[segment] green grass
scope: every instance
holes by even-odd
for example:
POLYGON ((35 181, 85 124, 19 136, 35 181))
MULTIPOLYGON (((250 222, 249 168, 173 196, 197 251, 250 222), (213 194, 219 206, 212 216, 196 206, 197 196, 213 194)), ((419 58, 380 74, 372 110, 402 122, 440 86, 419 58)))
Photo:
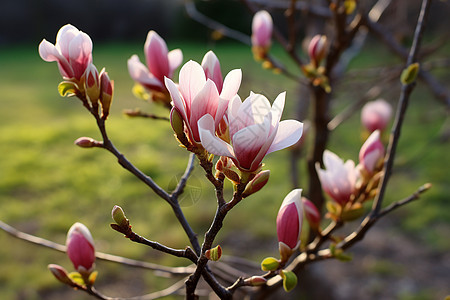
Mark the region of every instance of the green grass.
MULTIPOLYGON (((117 204, 124 208, 136 232, 175 248, 184 248, 187 242, 169 207, 139 181, 120 167, 113 156, 99 149, 81 149, 72 144, 81 135, 101 139, 94 121, 76 98, 61 98, 55 89, 60 79, 55 62, 49 65, 39 58, 35 45, 0 49, 0 219, 22 230, 64 244, 66 231, 75 222, 79 221, 91 228, 98 250, 128 257, 174 265, 187 264, 183 261, 169 259, 143 246, 131 244, 109 228, 111 208, 117 204)), ((413 96, 400 143, 392 181, 385 200, 391 202, 408 196, 425 182, 432 182, 434 186, 423 198, 394 214, 404 228, 424 241, 439 249, 448 250, 450 246, 444 230, 435 230, 448 225, 450 214, 448 199, 449 194, 447 145, 439 141, 438 136, 445 117, 442 107, 434 101, 428 93, 419 87, 413 96)), ((161 108, 135 99, 130 91, 133 84, 126 69, 126 60, 135 52, 143 59, 142 44, 108 44, 94 47, 94 61, 97 67, 106 67, 115 83, 115 97, 111 114, 107 124, 110 137, 127 158, 165 189, 173 185, 174 176, 183 174, 188 153, 177 145, 168 122, 126 118, 120 112, 125 108, 141 107, 146 111, 162 115, 168 113, 161 108)), ((275 231, 276 213, 283 198, 290 190, 288 150, 273 153, 265 160, 266 168, 272 170, 268 186, 261 192, 243 201, 226 219, 224 231, 219 234, 217 242, 222 244, 226 253, 232 253, 233 248, 246 249, 249 240, 255 245, 253 251, 239 255, 256 258, 276 254, 275 231)), ((86 299, 85 295, 73 292, 57 283, 45 267, 50 263, 59 263, 70 270, 70 263, 64 255, 14 239, 0 231, 0 266, 0 294, 6 299, 60 299, 60 292, 69 291, 64 295, 68 299, 86 299)), ((272 100, 282 91, 287 90, 287 106, 283 118, 293 116, 296 94, 295 83, 260 67, 253 59, 250 50, 237 44, 202 45, 172 42, 169 48, 182 47, 185 61, 192 59, 199 61, 207 50, 213 49, 221 61, 224 73, 235 68, 243 68, 243 85, 239 93, 244 99, 251 90, 264 93, 272 100)), ((98 262, 100 274, 98 281, 101 287, 116 291, 124 297, 154 291, 156 286, 169 286, 165 280, 156 278, 149 272, 137 271, 110 263, 98 262), (119 289, 128 285, 133 286, 133 291, 119 289), (121 283, 113 288, 111 282, 121 283)), ((215 208, 214 192, 197 166, 191 183, 201 188, 201 197, 192 205, 187 203, 183 210, 194 229, 201 237, 210 224, 215 208)), ((361 144, 359 118, 357 113, 335 131, 331 138, 329 148, 345 159, 356 159, 361 144)), ((346 91, 344 85, 332 111, 337 112, 355 99, 356 95, 346 91)), ((383 53, 372 50, 352 67, 376 65, 383 53)), ((394 103, 399 95, 393 90, 391 99, 394 103)), ((282 51, 275 47, 274 52, 282 57, 282 51)), ((301 179, 304 185, 307 181, 302 172, 301 179)), ((302 160, 301 169, 306 169, 302 160)), ((227 194, 231 193, 228 183, 227 194)))

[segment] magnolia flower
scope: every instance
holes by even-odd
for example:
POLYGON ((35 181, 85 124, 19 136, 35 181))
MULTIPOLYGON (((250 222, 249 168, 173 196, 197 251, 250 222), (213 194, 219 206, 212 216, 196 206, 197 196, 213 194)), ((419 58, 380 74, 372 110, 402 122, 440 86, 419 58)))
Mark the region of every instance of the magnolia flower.
POLYGON ((197 62, 189 61, 181 68, 179 76, 179 83, 178 87, 170 78, 165 77, 165 83, 173 101, 173 110, 176 110, 181 116, 187 128, 189 138, 192 143, 200 144, 200 137, 198 129, 198 122, 200 118, 206 115, 212 116, 213 124, 212 131, 217 130, 219 123, 222 119, 227 109, 229 100, 236 95, 240 85, 242 74, 240 69, 231 70, 224 79, 222 90, 220 94, 214 81, 206 77, 204 69, 197 62))
POLYGON ((266 10, 261 10, 254 15, 252 23, 252 35, 251 37, 252 45, 258 47, 266 48, 270 47, 271 43, 271 39, 273 26, 273 22, 270 14, 266 10))
POLYGON ((58 32, 55 45, 52 44, 43 38, 42 42, 39 45, 39 53, 42 59, 48 62, 57 61, 60 72, 64 79, 70 79, 80 81, 86 69, 92 61, 92 42, 89 36, 85 33, 80 31, 72 25, 68 24, 60 28, 58 32))
POLYGON ((284 199, 278 212, 276 223, 277 225, 277 234, 279 243, 288 246, 291 250, 295 250, 300 244, 299 238, 301 231, 302 227, 303 215, 303 206, 301 200, 301 189, 293 189, 284 199))
POLYGON ((302 197, 302 201, 303 209, 305 216, 309 223, 311 227, 317 229, 319 225, 321 220, 321 216, 319 211, 312 201, 304 197, 302 197))
POLYGON ((181 63, 183 59, 182 51, 180 49, 176 49, 169 52, 165 41, 153 30, 148 33, 144 48, 147 66, 141 63, 137 55, 133 55, 128 61, 128 68, 131 78, 149 90, 152 90, 162 92, 166 92, 164 81, 164 77, 172 78, 174 71, 181 63))
POLYGON ((372 132, 378 129, 381 131, 383 131, 389 122, 391 118, 392 112, 392 108, 389 103, 382 99, 377 100, 366 103, 362 109, 361 116, 361 120, 364 127, 370 132, 372 132))
POLYGON ((275 100, 272 107, 266 97, 262 95, 253 93, 243 102, 237 94, 229 103, 227 118, 229 125, 229 136, 231 144, 224 141, 215 135, 215 125, 217 121, 213 116, 208 114, 202 117, 198 123, 200 138, 203 146, 207 151, 216 155, 226 156, 232 159, 234 163, 240 170, 248 172, 253 172, 258 169, 264 156, 272 152, 286 148, 294 144, 300 139, 302 132, 303 124, 294 120, 290 120, 280 121, 285 102, 285 92, 282 92, 275 100))
POLYGON ((380 159, 384 157, 384 146, 380 139, 380 130, 375 130, 369 137, 363 145, 360 150, 359 155, 359 160, 361 165, 367 172, 372 173, 380 159))
POLYGON ((355 167, 355 163, 351 160, 347 160, 344 165, 344 161, 331 151, 325 150, 323 156, 323 160, 326 170, 321 169, 319 164, 316 162, 316 169, 324 191, 336 202, 342 206, 350 200, 351 195, 355 192, 357 180, 359 179, 360 175, 358 168, 355 167))
POLYGON ((86 226, 82 224, 77 222, 70 228, 68 232, 66 241, 67 253, 69 257, 72 262, 74 267, 78 272, 83 273, 90 273, 94 268, 95 258, 95 254, 94 241, 89 230, 86 226))
POLYGON ((324 35, 315 35, 311 40, 308 47, 308 54, 311 60, 316 67, 317 67, 325 56, 327 51, 327 37, 324 35))

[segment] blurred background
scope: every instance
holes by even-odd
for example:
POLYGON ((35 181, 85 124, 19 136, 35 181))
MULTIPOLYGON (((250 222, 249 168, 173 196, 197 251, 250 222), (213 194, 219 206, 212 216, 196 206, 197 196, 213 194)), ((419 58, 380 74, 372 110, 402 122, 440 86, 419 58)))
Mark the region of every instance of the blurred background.
MULTIPOLYGON (((94 121, 76 98, 60 98, 56 86, 61 80, 56 64, 43 62, 38 55, 38 45, 43 38, 53 43, 60 27, 69 23, 90 35, 94 44, 94 64, 100 69, 104 66, 115 81, 115 94, 112 111, 107 123, 111 139, 127 158, 167 190, 173 189, 187 163, 188 153, 177 145, 169 124, 164 121, 128 118, 121 113, 126 108, 137 108, 159 115, 168 115, 164 108, 135 98, 131 92, 133 83, 127 72, 127 59, 135 53, 143 60, 143 47, 148 30, 155 30, 167 41, 169 49, 182 48, 185 62, 191 59, 200 62, 207 50, 213 50, 220 60, 224 74, 235 68, 243 69, 243 82, 239 93, 243 99, 251 91, 263 93, 272 101, 281 91, 287 91, 287 103, 283 119, 295 117, 296 103, 299 93, 297 83, 263 68, 253 58, 249 47, 227 38, 190 19, 181 0, 14 0, 1 0, 0 8, 0 219, 22 231, 64 244, 67 229, 78 220, 90 228, 99 251, 171 266, 187 265, 185 261, 171 258, 140 245, 133 244, 109 228, 111 208, 116 204, 123 207, 137 233, 175 248, 185 248, 187 241, 169 206, 118 165, 113 156, 99 149, 81 149, 72 144, 80 136, 100 137, 94 121)), ((413 94, 401 138, 393 176, 386 197, 386 204, 408 197, 422 184, 430 181, 434 186, 418 200, 386 217, 370 231, 365 240, 350 250, 354 260, 348 263, 329 261, 310 266, 305 274, 300 274, 298 291, 281 295, 286 299, 442 299, 450 293, 450 231, 449 132, 448 109, 420 82, 413 94)), ((271 171, 271 178, 264 191, 245 200, 227 217, 224 229, 217 238, 226 254, 241 256, 258 263, 263 257, 277 255, 275 219, 281 201, 291 188, 289 150, 271 154, 264 162, 271 171)), ((49 263, 57 263, 71 271, 71 264, 64 254, 17 239, 0 230, 0 294, 2 299, 91 299, 87 295, 73 291, 57 282, 46 268, 49 263)), ((361 97, 389 70, 403 68, 404 62, 393 55, 376 38, 369 38, 359 54, 348 65, 347 74, 335 91, 332 113, 337 114, 361 97)), ((149 271, 98 261, 98 288, 105 294, 122 297, 138 296, 164 288, 182 278, 162 278, 149 271)), ((433 74, 444 87, 450 88, 449 1, 434 1, 425 34, 424 48, 433 50, 425 59, 433 74)), ((182 202, 186 216, 201 238, 211 222, 215 208, 214 192, 197 167, 182 202)), ((228 0, 195 1, 199 12, 245 34, 250 35, 252 15, 240 1, 228 0)), ((404 46, 409 46, 421 1, 401 0, 386 11, 380 21, 404 46)), ((329 149, 346 159, 356 160, 362 141, 359 111, 332 133, 329 149)), ((383 89, 380 96, 396 106, 400 85, 397 81, 383 89)), ((298 72, 280 46, 274 43, 272 53, 294 73, 298 72)), ((272 9, 271 14, 284 32, 286 23, 281 10, 272 9)), ((298 165, 300 186, 307 184, 305 159, 298 165)), ((309 19, 298 14, 300 27, 309 19)), ((350 223, 341 234, 355 229, 350 223)), ((299 29, 299 42, 307 34, 299 29)), ((227 185, 227 193, 231 196, 231 185, 227 185)), ((306 57, 299 46, 300 56, 306 57)), ((180 299, 180 295, 167 298, 180 299)))

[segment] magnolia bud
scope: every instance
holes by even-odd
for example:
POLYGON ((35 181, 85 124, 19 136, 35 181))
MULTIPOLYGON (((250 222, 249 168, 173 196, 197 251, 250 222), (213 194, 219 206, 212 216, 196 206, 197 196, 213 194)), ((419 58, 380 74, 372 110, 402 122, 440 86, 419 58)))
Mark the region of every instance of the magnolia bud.
POLYGON ((299 236, 301 232, 303 217, 303 207, 301 201, 301 189, 293 189, 285 198, 280 208, 278 213, 276 222, 277 226, 278 241, 282 243, 288 247, 292 250, 295 250, 300 245, 299 236))
POLYGON ((111 81, 109 77, 107 71, 106 73, 104 68, 100 74, 100 84, 101 90, 100 97, 100 101, 102 108, 102 119, 106 119, 109 114, 111 103, 112 103, 114 87, 114 81, 111 81))
POLYGON ((100 83, 98 70, 96 69, 95 65, 91 63, 92 64, 89 64, 85 72, 85 87, 86 95, 94 107, 96 107, 100 96, 100 83))
POLYGON ((252 44, 252 50, 256 59, 262 59, 266 56, 271 44, 271 40, 273 27, 273 23, 272 19, 270 15, 267 11, 263 10, 256 13, 253 18, 252 25, 252 34, 251 38, 252 44))
POLYGON ((380 130, 375 130, 369 137, 366 141, 362 146, 359 153, 359 157, 360 163, 366 171, 370 174, 372 174, 377 166, 379 161, 384 157, 384 146, 381 141, 380 136, 380 130))
POLYGON ((66 241, 67 253, 74 266, 77 271, 83 274, 90 274, 93 270, 95 266, 95 252, 94 243, 93 239, 89 230, 86 226, 82 224, 77 222, 70 228, 67 237, 66 241))
POLYGON ((316 68, 320 65, 320 63, 325 56, 327 52, 327 37, 324 35, 315 35, 311 40, 308 47, 308 54, 312 62, 316 68))
POLYGON ((208 260, 214 261, 218 261, 220 258, 222 254, 222 249, 220 245, 216 246, 218 247, 212 248, 210 249, 205 252, 205 256, 209 259, 208 260))
POLYGON ((115 205, 112 210, 112 217, 116 224, 122 227, 128 227, 129 225, 129 221, 126 217, 123 210, 120 206, 115 205))
POLYGON ((49 263, 48 268, 51 272, 56 278, 56 279, 65 284, 72 286, 76 285, 75 284, 69 276, 66 270, 61 266, 54 264, 50 264, 49 263))
POLYGON ((81 137, 76 140, 75 140, 74 144, 80 147, 85 148, 90 148, 100 146, 102 143, 93 139, 89 137, 81 137))
POLYGON ((267 182, 268 182, 270 174, 270 170, 260 171, 247 185, 243 193, 244 198, 249 196, 252 194, 257 192, 264 187, 267 182))
POLYGON ((302 197, 302 203, 305 216, 309 223, 311 228, 317 230, 320 224, 321 218, 320 212, 318 210, 314 203, 304 197, 302 197))
POLYGON ((244 280, 245 285, 254 286, 261 286, 267 283, 267 279, 261 276, 253 276, 244 280))
POLYGON ((381 131, 383 131, 389 122, 391 118, 392 112, 392 108, 389 103, 382 99, 377 100, 366 103, 362 109, 361 114, 361 121, 364 127, 370 132, 372 132, 378 129, 381 131))

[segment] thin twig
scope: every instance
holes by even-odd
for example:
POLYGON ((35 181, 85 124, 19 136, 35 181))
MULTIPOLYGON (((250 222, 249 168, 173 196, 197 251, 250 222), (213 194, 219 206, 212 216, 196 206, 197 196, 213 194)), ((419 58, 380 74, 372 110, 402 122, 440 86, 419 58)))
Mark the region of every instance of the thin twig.
POLYGON ((164 116, 160 116, 148 113, 143 112, 139 109, 127 109, 123 111, 124 114, 130 117, 138 117, 147 118, 151 119, 158 120, 170 121, 170 118, 164 116))
POLYGON ((181 194, 182 194, 187 183, 187 181, 190 175, 194 168, 195 157, 195 153, 191 153, 189 159, 186 169, 184 173, 173 192, 169 195, 173 198, 173 197, 177 197, 181 194))
MULTIPOLYGON (((194 270, 192 266, 184 267, 168 267, 160 265, 132 259, 96 251, 96 258, 102 260, 111 262, 118 263, 129 266, 152 270, 165 274, 174 275, 184 275, 191 274, 194 270)), ((50 248, 57 251, 65 253, 66 251, 66 246, 49 240, 32 235, 22 232, 2 221, 0 221, 0 228, 9 234, 14 237, 30 243, 45 247, 50 248)))

